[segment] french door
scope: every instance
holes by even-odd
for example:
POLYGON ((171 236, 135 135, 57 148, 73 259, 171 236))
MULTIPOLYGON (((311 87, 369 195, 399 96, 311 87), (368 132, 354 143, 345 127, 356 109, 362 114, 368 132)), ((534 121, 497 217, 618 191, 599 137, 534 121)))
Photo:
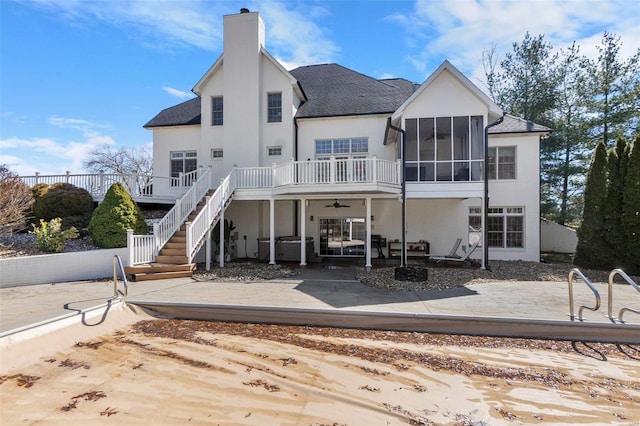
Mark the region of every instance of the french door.
POLYGON ((322 218, 319 220, 320 230, 320 256, 348 257, 361 257, 365 255, 365 243, 366 239, 365 218, 322 218))

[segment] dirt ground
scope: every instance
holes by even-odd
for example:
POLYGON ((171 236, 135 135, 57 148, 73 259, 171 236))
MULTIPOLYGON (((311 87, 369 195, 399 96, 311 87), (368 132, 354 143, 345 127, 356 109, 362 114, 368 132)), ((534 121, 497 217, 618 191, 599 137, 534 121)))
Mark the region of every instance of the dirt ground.
POLYGON ((1 424, 127 424, 290 425, 383 425, 640 424, 640 348, 621 345, 438 335, 410 333, 152 319, 140 321, 40 357, 38 361, 3 373, 0 379, 1 424))

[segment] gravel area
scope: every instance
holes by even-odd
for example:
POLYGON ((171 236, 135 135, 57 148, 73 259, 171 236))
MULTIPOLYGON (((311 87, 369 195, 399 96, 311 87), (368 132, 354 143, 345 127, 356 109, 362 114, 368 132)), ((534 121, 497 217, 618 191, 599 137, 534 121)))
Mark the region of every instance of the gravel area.
MULTIPOLYGON (((490 270, 482 270, 476 267, 462 267, 444 266, 428 263, 413 266, 428 269, 428 280, 421 282, 399 281, 394 279, 395 267, 387 264, 375 265, 370 271, 354 266, 356 272, 354 278, 369 286, 386 289, 404 291, 439 290, 495 281, 550 281, 565 282, 573 265, 565 263, 543 263, 520 261, 501 261, 495 260, 490 262, 490 270)), ((254 261, 238 261, 227 264, 223 269, 214 265, 211 271, 205 271, 203 265, 199 265, 194 274, 194 279, 201 281, 249 282, 262 280, 291 278, 300 274, 300 267, 294 263, 271 265, 254 261)), ((38 249, 35 235, 22 233, 7 237, 0 237, 0 259, 14 257, 46 254, 38 249)), ((66 241, 64 252, 73 252, 97 249, 89 236, 66 241)), ((609 271, 580 269, 593 282, 607 283, 609 271)), ((640 276, 631 276, 636 282, 640 282, 640 276)), ((314 265, 312 267, 323 267, 314 265)))

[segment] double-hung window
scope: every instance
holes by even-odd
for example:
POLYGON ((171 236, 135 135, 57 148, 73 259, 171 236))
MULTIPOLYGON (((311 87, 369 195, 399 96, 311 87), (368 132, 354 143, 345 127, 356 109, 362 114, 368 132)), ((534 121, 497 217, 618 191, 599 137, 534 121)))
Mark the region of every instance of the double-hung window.
POLYGON ((223 97, 212 97, 212 109, 211 126, 223 126, 223 97))
POLYGON ((197 168, 197 151, 179 151, 170 153, 170 165, 171 177, 176 179, 171 180, 173 186, 190 186, 192 182, 197 178, 189 173, 195 171, 197 168), (181 183, 179 178, 182 174, 184 176, 181 183))
POLYGON ((516 146, 509 146, 507 147, 490 147, 488 151, 488 175, 489 179, 505 180, 510 179, 516 179, 516 146))
MULTIPOLYGON (((491 207, 488 211, 488 221, 487 225, 488 235, 488 246, 499 248, 524 248, 524 229, 525 215, 523 207, 491 207)), ((469 245, 481 241, 481 209, 478 207, 470 207, 469 212, 469 245)))
POLYGON ((282 122, 282 93, 268 93, 268 123, 277 123, 282 122))

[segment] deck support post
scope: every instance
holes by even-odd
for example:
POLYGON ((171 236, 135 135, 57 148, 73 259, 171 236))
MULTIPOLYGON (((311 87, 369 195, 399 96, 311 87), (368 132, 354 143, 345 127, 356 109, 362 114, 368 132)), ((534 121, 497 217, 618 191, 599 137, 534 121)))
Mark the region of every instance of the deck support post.
POLYGON ((276 265, 275 258, 275 201, 272 197, 269 200, 269 205, 270 211, 269 216, 270 232, 269 230, 270 238, 270 248, 269 252, 270 256, 269 263, 271 265, 276 265))
POLYGON ((300 266, 307 266, 306 259, 306 206, 307 200, 303 198, 300 200, 301 206, 301 217, 300 228, 301 232, 300 240, 301 244, 300 253, 301 259, 300 266))
POLYGON ((366 207, 366 219, 365 217, 366 225, 366 239, 365 248, 366 258, 365 269, 370 270, 372 266, 371 261, 371 204, 372 200, 369 196, 365 199, 366 207))
POLYGON ((225 211, 224 206, 224 198, 221 204, 219 222, 219 234, 220 232, 219 239, 220 243, 218 248, 219 256, 219 265, 222 269, 224 266, 224 260, 225 254, 224 249, 225 243, 225 220, 224 215, 225 211))

